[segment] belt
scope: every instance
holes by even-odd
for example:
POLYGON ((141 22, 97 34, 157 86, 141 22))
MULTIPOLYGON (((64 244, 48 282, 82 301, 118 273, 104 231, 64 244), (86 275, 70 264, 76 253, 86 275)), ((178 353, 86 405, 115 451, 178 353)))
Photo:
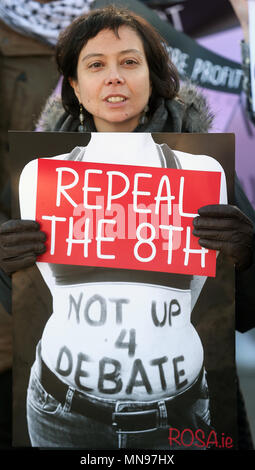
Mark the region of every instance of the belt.
MULTIPOLYGON (((98 421, 113 426, 117 433, 137 433, 153 431, 164 425, 168 425, 168 416, 176 405, 179 400, 185 398, 185 406, 192 402, 198 398, 198 390, 201 394, 201 383, 204 369, 202 368, 200 373, 195 383, 186 391, 176 396, 149 403, 144 402, 140 403, 135 401, 122 399, 115 402, 109 403, 99 399, 93 399, 75 390, 74 391, 71 402, 71 410, 98 421), (166 416, 162 415, 162 407, 167 412, 166 416)), ((62 382, 47 366, 42 359, 41 364, 41 374, 40 381, 45 391, 51 395, 58 401, 64 405, 68 394, 71 387, 62 382)))

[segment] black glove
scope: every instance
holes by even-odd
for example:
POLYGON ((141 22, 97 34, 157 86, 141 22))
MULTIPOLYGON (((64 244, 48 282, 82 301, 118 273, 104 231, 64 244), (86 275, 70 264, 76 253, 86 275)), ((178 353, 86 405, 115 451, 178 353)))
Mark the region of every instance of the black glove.
POLYGON ((199 238, 199 243, 201 246, 209 249, 218 250, 230 258, 238 270, 245 270, 251 266, 253 259, 253 242, 254 232, 253 225, 249 218, 239 210, 236 206, 228 205, 209 205, 198 209, 199 217, 194 218, 193 223, 194 227, 193 234, 199 238))
POLYGON ((46 235, 40 231, 40 227, 37 222, 30 220, 9 220, 1 224, 0 229, 0 268, 8 274, 10 274, 16 271, 33 265, 36 261, 36 256, 43 253, 45 250, 45 245, 46 235))

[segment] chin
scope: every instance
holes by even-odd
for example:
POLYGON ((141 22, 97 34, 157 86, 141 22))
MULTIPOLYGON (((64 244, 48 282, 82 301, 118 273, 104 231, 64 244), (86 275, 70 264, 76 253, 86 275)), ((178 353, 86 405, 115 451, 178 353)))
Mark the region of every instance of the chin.
POLYGON ((95 120, 96 126, 98 128, 104 128, 108 129, 112 126, 116 128, 112 130, 114 131, 112 132, 116 131, 118 126, 120 127, 120 131, 127 132, 131 132, 136 128, 139 123, 139 119, 140 115, 138 117, 137 115, 133 116, 127 116, 126 112, 125 115, 116 113, 115 115, 110 115, 99 117, 95 120))
POLYGON ((135 128, 138 125, 139 121, 139 117, 135 116, 130 116, 124 115, 126 116, 121 115, 123 116, 115 116, 108 120, 109 123, 118 124, 118 123, 123 125, 124 124, 130 125, 130 123, 131 123, 135 124, 135 128))

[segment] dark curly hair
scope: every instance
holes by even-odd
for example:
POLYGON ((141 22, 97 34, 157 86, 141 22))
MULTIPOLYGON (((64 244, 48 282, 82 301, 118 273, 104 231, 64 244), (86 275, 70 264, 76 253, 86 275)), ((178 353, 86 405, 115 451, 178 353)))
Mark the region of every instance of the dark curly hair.
POLYGON ((135 31, 142 41, 149 69, 150 78, 152 86, 152 91, 149 104, 150 111, 154 110, 158 97, 163 97, 171 100, 177 95, 179 88, 179 83, 178 72, 169 57, 164 39, 159 34, 145 19, 126 9, 120 9, 112 5, 110 5, 105 8, 94 10, 87 14, 84 14, 78 17, 60 34, 56 49, 56 59, 59 71, 63 75, 62 94, 62 100, 64 108, 67 112, 75 117, 79 115, 79 104, 72 87, 69 82, 69 79, 77 79, 77 65, 80 52, 89 39, 93 38, 101 31, 107 29, 112 30, 118 38, 118 29, 122 26, 126 26, 135 31))

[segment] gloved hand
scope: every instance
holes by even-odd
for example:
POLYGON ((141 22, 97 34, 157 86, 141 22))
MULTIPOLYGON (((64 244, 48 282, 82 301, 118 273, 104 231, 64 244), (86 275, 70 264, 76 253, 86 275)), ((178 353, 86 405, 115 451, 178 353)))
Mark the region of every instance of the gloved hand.
POLYGON ((253 258, 253 242, 254 232, 253 225, 249 218, 239 210, 236 206, 228 205, 209 205, 201 207, 198 211, 199 217, 193 218, 193 223, 194 227, 193 234, 199 238, 199 243, 201 246, 209 249, 218 250, 230 258, 238 270, 242 270, 246 269, 252 264, 253 258))
POLYGON ((1 224, 0 229, 0 268, 8 274, 10 274, 20 269, 32 266, 36 261, 36 256, 43 253, 45 251, 45 247, 44 243, 46 239, 46 235, 40 231, 40 227, 37 222, 30 220, 20 220, 9 220, 1 224))

